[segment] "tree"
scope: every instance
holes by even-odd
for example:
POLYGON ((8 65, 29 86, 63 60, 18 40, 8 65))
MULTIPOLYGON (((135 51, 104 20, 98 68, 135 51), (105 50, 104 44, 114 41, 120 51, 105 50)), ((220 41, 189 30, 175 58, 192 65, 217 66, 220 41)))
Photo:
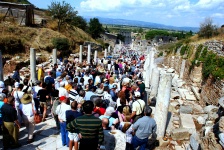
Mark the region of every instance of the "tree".
POLYGON ((199 34, 198 32, 199 37, 210 38, 213 36, 218 34, 217 27, 216 25, 213 25, 213 20, 210 18, 205 18, 204 23, 203 21, 200 25, 199 34))
POLYGON ((138 33, 142 33, 143 32, 143 28, 140 27, 138 30, 138 33))
POLYGON ((72 18, 76 17, 77 11, 74 10, 68 2, 67 4, 64 0, 61 4, 61 2, 52 2, 50 7, 49 5, 48 7, 49 13, 53 18, 58 20, 58 30, 60 33, 60 29, 63 24, 67 22, 71 22, 72 18))
POLYGON ((85 19, 81 16, 76 16, 72 19, 71 24, 85 31, 87 28, 87 23, 85 19))
POLYGON ((104 30, 101 23, 99 22, 98 18, 91 18, 89 24, 89 30, 88 28, 89 32, 89 33, 92 37, 92 38, 96 39, 96 38, 100 37, 100 34, 103 33, 104 30))

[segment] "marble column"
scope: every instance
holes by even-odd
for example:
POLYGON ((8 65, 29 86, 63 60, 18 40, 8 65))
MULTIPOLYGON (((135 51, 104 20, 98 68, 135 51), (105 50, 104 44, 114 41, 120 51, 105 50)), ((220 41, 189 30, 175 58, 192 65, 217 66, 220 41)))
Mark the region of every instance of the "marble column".
POLYGON ((185 59, 183 60, 182 61, 180 72, 180 79, 183 79, 185 67, 186 61, 185 59))
POLYGON ((147 54, 146 59, 144 64, 144 68, 142 69, 144 69, 143 73, 143 77, 146 89, 147 88, 149 88, 149 69, 150 57, 149 59, 150 55, 148 54, 147 54))
POLYGON ((53 49, 53 64, 57 64, 57 49, 53 49))
POLYGON ((152 71, 155 66, 154 62, 154 58, 155 52, 153 47, 152 46, 150 53, 150 61, 149 65, 150 63, 149 68, 149 75, 148 73, 149 77, 149 83, 151 86, 151 83, 152 71))
POLYGON ((160 72, 157 68, 153 68, 152 72, 151 81, 151 88, 150 97, 152 98, 157 96, 158 89, 160 76, 160 72))
POLYGON ((0 49, 0 81, 4 81, 3 72, 3 64, 2 55, 2 51, 0 49))
POLYGON ((82 57, 83 49, 83 45, 80 45, 79 58, 79 63, 82 63, 82 57))
POLYGON ((105 59, 107 56, 107 49, 105 49, 104 54, 105 59))
POLYGON ((111 48, 109 44, 108 49, 108 53, 110 53, 111 48))
POLYGON ((154 118, 157 124, 157 138, 162 137, 164 137, 164 135, 166 131, 166 127, 168 112, 169 102, 170 104, 171 88, 172 78, 170 74, 163 73, 160 77, 159 86, 158 90, 157 99, 156 105, 154 118))
POLYGON ((89 43, 88 48, 87 59, 87 63, 90 64, 91 51, 91 45, 89 43))
POLYGON ((34 48, 30 48, 30 65, 31 79, 32 81, 36 81, 36 50, 34 48))
POLYGON ((94 61, 96 65, 97 63, 97 53, 98 53, 96 49, 94 55, 94 61))

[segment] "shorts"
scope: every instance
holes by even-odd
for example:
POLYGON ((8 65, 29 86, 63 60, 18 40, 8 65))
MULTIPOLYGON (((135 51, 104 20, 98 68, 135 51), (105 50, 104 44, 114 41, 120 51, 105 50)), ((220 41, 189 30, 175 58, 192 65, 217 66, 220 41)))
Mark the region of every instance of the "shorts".
POLYGON ((47 103, 45 102, 40 102, 40 106, 43 107, 47 107, 47 103))
POLYGON ((78 134, 76 133, 74 133, 68 132, 68 136, 71 142, 72 141, 78 142, 79 140, 78 134))

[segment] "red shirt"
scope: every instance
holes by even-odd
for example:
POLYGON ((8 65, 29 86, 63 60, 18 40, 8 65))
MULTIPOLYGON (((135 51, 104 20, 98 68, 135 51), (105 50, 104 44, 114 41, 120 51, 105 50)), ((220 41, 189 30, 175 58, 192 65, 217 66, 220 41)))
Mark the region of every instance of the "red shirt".
POLYGON ((104 115, 104 114, 106 110, 103 108, 99 107, 97 108, 95 107, 93 111, 99 114, 100 115, 104 115))

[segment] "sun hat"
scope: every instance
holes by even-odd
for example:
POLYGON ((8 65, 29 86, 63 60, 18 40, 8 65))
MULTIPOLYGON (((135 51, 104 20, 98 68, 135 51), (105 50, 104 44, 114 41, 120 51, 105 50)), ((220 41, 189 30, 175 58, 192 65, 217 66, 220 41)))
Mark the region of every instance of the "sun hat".
POLYGON ((141 95, 139 91, 135 91, 134 93, 135 97, 140 97, 141 95))
POLYGON ((22 104, 26 104, 31 103, 32 99, 31 95, 27 93, 25 93, 22 97, 20 101, 21 101, 22 104))
POLYGON ((102 89, 98 88, 98 90, 97 88, 95 93, 99 96, 103 96, 104 95, 104 91, 102 89))
POLYGON ((2 81, 0 81, 0 88, 4 88, 5 86, 4 87, 4 82, 2 81))

